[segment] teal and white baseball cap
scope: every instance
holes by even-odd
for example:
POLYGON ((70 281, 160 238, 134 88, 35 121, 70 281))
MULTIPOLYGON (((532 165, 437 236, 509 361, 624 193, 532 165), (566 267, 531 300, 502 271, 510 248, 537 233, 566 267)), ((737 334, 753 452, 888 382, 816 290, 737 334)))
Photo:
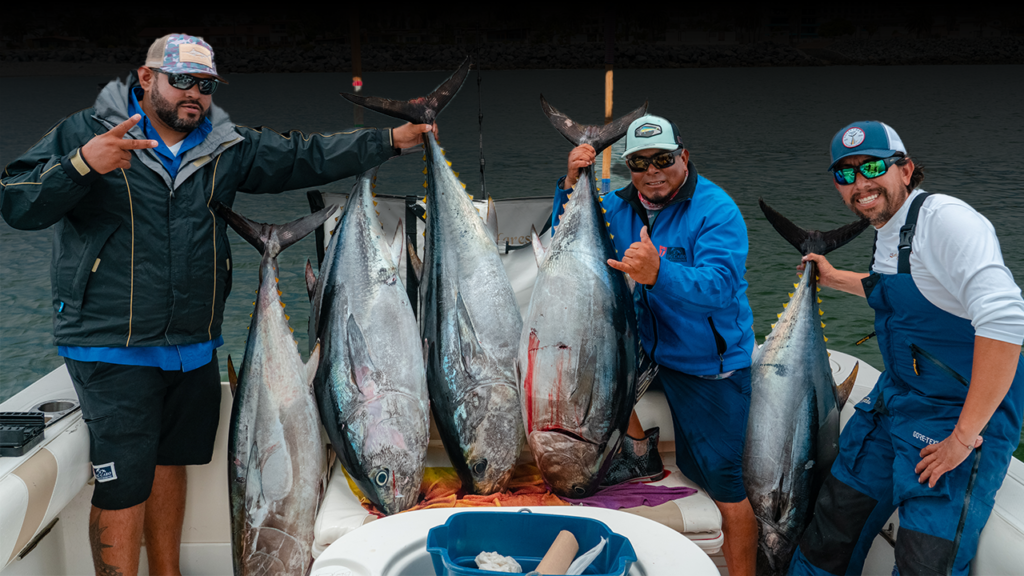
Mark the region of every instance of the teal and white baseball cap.
POLYGON ((881 121, 859 121, 848 125, 840 130, 833 136, 830 147, 831 162, 828 171, 832 170, 837 162, 846 157, 856 155, 864 155, 879 158, 888 158, 898 154, 903 156, 907 156, 907 150, 902 140, 893 128, 881 121))
POLYGON ((673 122, 661 117, 650 115, 645 115, 631 123, 626 133, 626 149, 621 157, 626 158, 639 150, 652 149, 675 150, 684 147, 677 128, 673 122))

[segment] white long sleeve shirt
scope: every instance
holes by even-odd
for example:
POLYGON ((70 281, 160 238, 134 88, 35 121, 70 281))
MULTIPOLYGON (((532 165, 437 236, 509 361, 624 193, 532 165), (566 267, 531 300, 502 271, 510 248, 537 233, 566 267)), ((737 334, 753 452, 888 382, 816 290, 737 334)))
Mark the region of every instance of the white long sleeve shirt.
MULTIPOLYGON (((991 222, 964 202, 948 195, 934 194, 925 200, 920 210, 910 257, 911 275, 918 289, 927 300, 942 310, 971 321, 977 335, 1014 344, 1024 343, 1024 300, 1011 272, 1004 264, 998 239, 991 222)), ((906 220, 912 200, 923 191, 915 190, 891 219, 879 229, 875 249, 873 271, 882 274, 897 274, 899 233, 906 220)))

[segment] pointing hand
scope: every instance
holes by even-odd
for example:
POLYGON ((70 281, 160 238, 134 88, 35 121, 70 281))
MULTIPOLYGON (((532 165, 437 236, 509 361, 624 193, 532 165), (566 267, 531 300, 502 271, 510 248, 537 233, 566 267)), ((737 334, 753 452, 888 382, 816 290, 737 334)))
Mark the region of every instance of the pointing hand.
POLYGON ((129 130, 141 120, 141 115, 137 114, 127 120, 114 127, 104 134, 95 136, 81 148, 80 154, 92 170, 100 174, 105 174, 119 168, 125 170, 131 168, 131 150, 137 149, 154 148, 158 146, 158 142, 154 140, 138 140, 125 137, 129 130))
POLYGON ((660 256, 658 248, 651 242, 646 226, 641 229, 639 242, 635 242, 626 250, 621 262, 611 259, 607 261, 608 265, 630 275, 637 283, 652 286, 656 283, 660 267, 660 256))

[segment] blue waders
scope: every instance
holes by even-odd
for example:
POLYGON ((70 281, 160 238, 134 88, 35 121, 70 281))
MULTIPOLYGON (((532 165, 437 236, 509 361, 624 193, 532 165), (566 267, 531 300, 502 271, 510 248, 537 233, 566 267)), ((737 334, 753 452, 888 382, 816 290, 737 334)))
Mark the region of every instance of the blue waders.
POLYGON ((915 469, 924 446, 940 442, 953 432, 965 400, 972 369, 975 332, 970 321, 950 314, 931 304, 918 290, 910 274, 909 256, 920 205, 928 194, 915 197, 900 235, 898 273, 893 275, 872 274, 863 281, 868 303, 876 311, 875 328, 885 367, 874 389, 857 405, 840 438, 840 453, 821 489, 810 524, 790 565, 790 574, 860 574, 865 557, 876 535, 898 506, 900 522, 895 553, 897 574, 966 574, 976 552, 980 531, 984 527, 1020 436, 1024 406, 1024 362, 1019 362, 1013 384, 982 433, 985 443, 956 468, 943 475, 933 489, 919 482, 915 469))

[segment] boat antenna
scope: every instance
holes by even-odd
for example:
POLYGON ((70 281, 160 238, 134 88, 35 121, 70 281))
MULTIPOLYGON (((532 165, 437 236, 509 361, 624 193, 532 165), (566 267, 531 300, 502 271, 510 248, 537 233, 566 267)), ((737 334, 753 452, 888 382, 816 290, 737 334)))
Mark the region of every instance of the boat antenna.
POLYGON ((481 90, 482 74, 478 66, 477 71, 478 101, 479 142, 480 152, 480 171, 481 191, 480 198, 487 199, 485 180, 485 159, 483 147, 483 137, 482 126, 483 122, 481 90))

